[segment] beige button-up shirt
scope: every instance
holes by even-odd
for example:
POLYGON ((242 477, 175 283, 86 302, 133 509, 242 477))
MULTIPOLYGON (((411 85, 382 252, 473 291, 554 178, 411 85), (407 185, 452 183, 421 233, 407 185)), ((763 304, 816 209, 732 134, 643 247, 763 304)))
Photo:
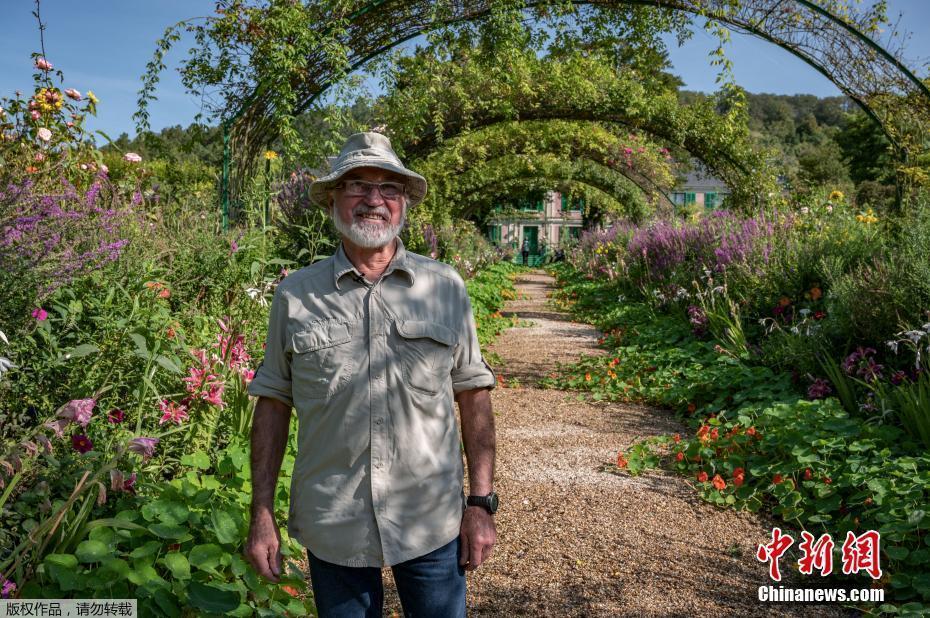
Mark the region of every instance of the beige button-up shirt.
POLYGON ((399 239, 394 259, 377 283, 366 282, 339 247, 335 255, 293 273, 277 287, 271 307, 265 357, 248 388, 250 395, 272 397, 296 408, 299 420, 298 449, 292 480, 288 532, 322 560, 345 566, 390 566, 425 554, 452 541, 459 533, 463 508, 463 463, 452 394, 472 389, 494 386, 494 375, 482 358, 469 299, 462 279, 450 266, 406 251, 399 239))

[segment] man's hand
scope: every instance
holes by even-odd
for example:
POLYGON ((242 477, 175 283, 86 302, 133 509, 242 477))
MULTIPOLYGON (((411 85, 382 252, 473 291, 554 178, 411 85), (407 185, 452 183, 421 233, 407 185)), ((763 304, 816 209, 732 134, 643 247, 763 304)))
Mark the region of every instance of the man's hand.
POLYGON ((467 507, 463 517, 460 534, 461 552, 460 565, 471 571, 475 570, 490 557, 493 547, 496 542, 496 529, 494 519, 483 507, 467 507))
POLYGON ((281 539, 279 528, 272 513, 268 511, 262 511, 251 518, 249 534, 244 551, 246 557, 259 574, 276 583, 279 579, 282 567, 282 556, 280 551, 281 539))

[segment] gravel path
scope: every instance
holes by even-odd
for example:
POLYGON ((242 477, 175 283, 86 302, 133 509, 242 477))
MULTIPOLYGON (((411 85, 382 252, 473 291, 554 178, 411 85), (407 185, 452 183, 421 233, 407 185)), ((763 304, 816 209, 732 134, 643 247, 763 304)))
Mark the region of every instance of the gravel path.
MULTIPOLYGON (((507 381, 517 378, 522 387, 494 389, 493 399, 498 431, 498 463, 495 486, 503 504, 497 516, 499 541, 491 560, 469 576, 469 616, 845 616, 838 608, 789 604, 762 605, 756 601, 757 586, 769 583, 766 566, 754 559, 756 544, 766 541, 773 525, 757 516, 719 509, 701 501, 685 478, 660 471, 637 477, 619 476, 599 471, 603 464, 615 460, 617 451, 640 437, 686 430, 669 412, 640 406, 580 403, 572 393, 534 388, 537 380, 582 354, 598 354, 596 330, 550 308, 545 297, 554 280, 535 270, 518 280, 519 300, 509 302, 504 310, 532 322, 532 326, 507 330, 490 349, 504 361, 496 369, 507 381)), ((815 582, 809 579, 797 583, 811 587, 815 582)))
MULTIPOLYGON (((858 615, 834 606, 790 604, 759 604, 756 587, 770 584, 766 566, 755 559, 757 543, 768 541, 773 524, 760 516, 719 509, 700 500, 687 479, 665 472, 652 472, 639 477, 620 476, 600 471, 604 463, 615 461, 618 450, 645 436, 687 431, 669 412, 641 406, 579 402, 575 393, 534 388, 538 380, 584 354, 602 354, 595 344, 600 333, 590 325, 577 323, 548 305, 547 293, 553 289, 554 279, 534 270, 518 279, 519 300, 509 301, 504 311, 531 323, 528 327, 508 329, 486 352, 495 352, 503 362, 494 369, 509 382, 516 378, 520 388, 496 388, 492 395, 497 425, 496 489, 502 500, 497 517, 498 543, 490 560, 468 577, 468 616, 598 617, 837 616, 858 615)), ((402 616, 389 568, 385 570, 385 617, 402 616)), ((794 586, 814 587, 817 583, 813 578, 794 579, 794 586)), ((792 586, 791 572, 782 584, 792 586)))

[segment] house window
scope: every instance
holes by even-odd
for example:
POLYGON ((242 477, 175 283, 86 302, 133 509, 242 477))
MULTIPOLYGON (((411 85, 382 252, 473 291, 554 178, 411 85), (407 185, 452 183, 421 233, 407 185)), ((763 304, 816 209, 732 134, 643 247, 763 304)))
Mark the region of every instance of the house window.
POLYGON ((717 192, 708 192, 704 194, 704 204, 706 208, 714 208, 719 205, 718 196, 717 192))
POLYGON ((676 192, 672 194, 672 202, 679 206, 685 206, 690 205, 696 203, 696 194, 693 192, 676 192))
POLYGON ((584 206, 584 198, 576 198, 570 201, 566 195, 562 193, 561 200, 561 211, 566 211, 579 212, 583 210, 584 206))
POLYGON ((488 231, 488 237, 490 241, 495 244, 499 244, 501 240, 501 225, 490 225, 488 231))

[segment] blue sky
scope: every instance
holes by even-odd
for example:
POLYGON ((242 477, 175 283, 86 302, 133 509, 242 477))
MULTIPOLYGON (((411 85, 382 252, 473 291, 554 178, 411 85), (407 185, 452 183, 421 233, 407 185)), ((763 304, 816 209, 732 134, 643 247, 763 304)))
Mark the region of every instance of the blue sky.
MULTIPOLYGON (((152 54, 155 42, 167 26, 183 19, 212 14, 213 2, 209 0, 82 0, 43 0, 42 17, 47 26, 45 37, 47 57, 65 73, 66 87, 94 91, 101 101, 98 118, 91 121, 90 128, 104 130, 114 139, 122 132, 135 133, 131 115, 135 111, 140 79, 152 54)), ((838 95, 838 90, 826 78, 784 50, 754 37, 735 34, 728 50, 738 83, 751 92, 809 93, 821 96, 838 95)), ((29 54, 39 49, 39 36, 32 13, 35 4, 30 0, 6 0, 4 37, 0 37, 0 96, 8 96, 18 89, 26 91, 30 88, 32 69, 29 54)), ((889 0, 890 16, 902 15, 901 25, 913 33, 905 45, 905 57, 909 66, 920 75, 926 75, 930 58, 930 37, 926 36, 930 18, 930 3, 926 0, 889 0)), ((715 69, 709 66, 707 55, 715 45, 715 40, 698 27, 692 40, 680 48, 670 44, 674 72, 683 78, 688 89, 710 92, 715 89, 715 69)), ((169 125, 188 125, 200 109, 200 102, 186 94, 175 70, 164 71, 156 102, 151 105, 151 124, 156 130, 169 125)), ((169 65, 176 65, 188 46, 181 45, 168 56, 169 65)))

